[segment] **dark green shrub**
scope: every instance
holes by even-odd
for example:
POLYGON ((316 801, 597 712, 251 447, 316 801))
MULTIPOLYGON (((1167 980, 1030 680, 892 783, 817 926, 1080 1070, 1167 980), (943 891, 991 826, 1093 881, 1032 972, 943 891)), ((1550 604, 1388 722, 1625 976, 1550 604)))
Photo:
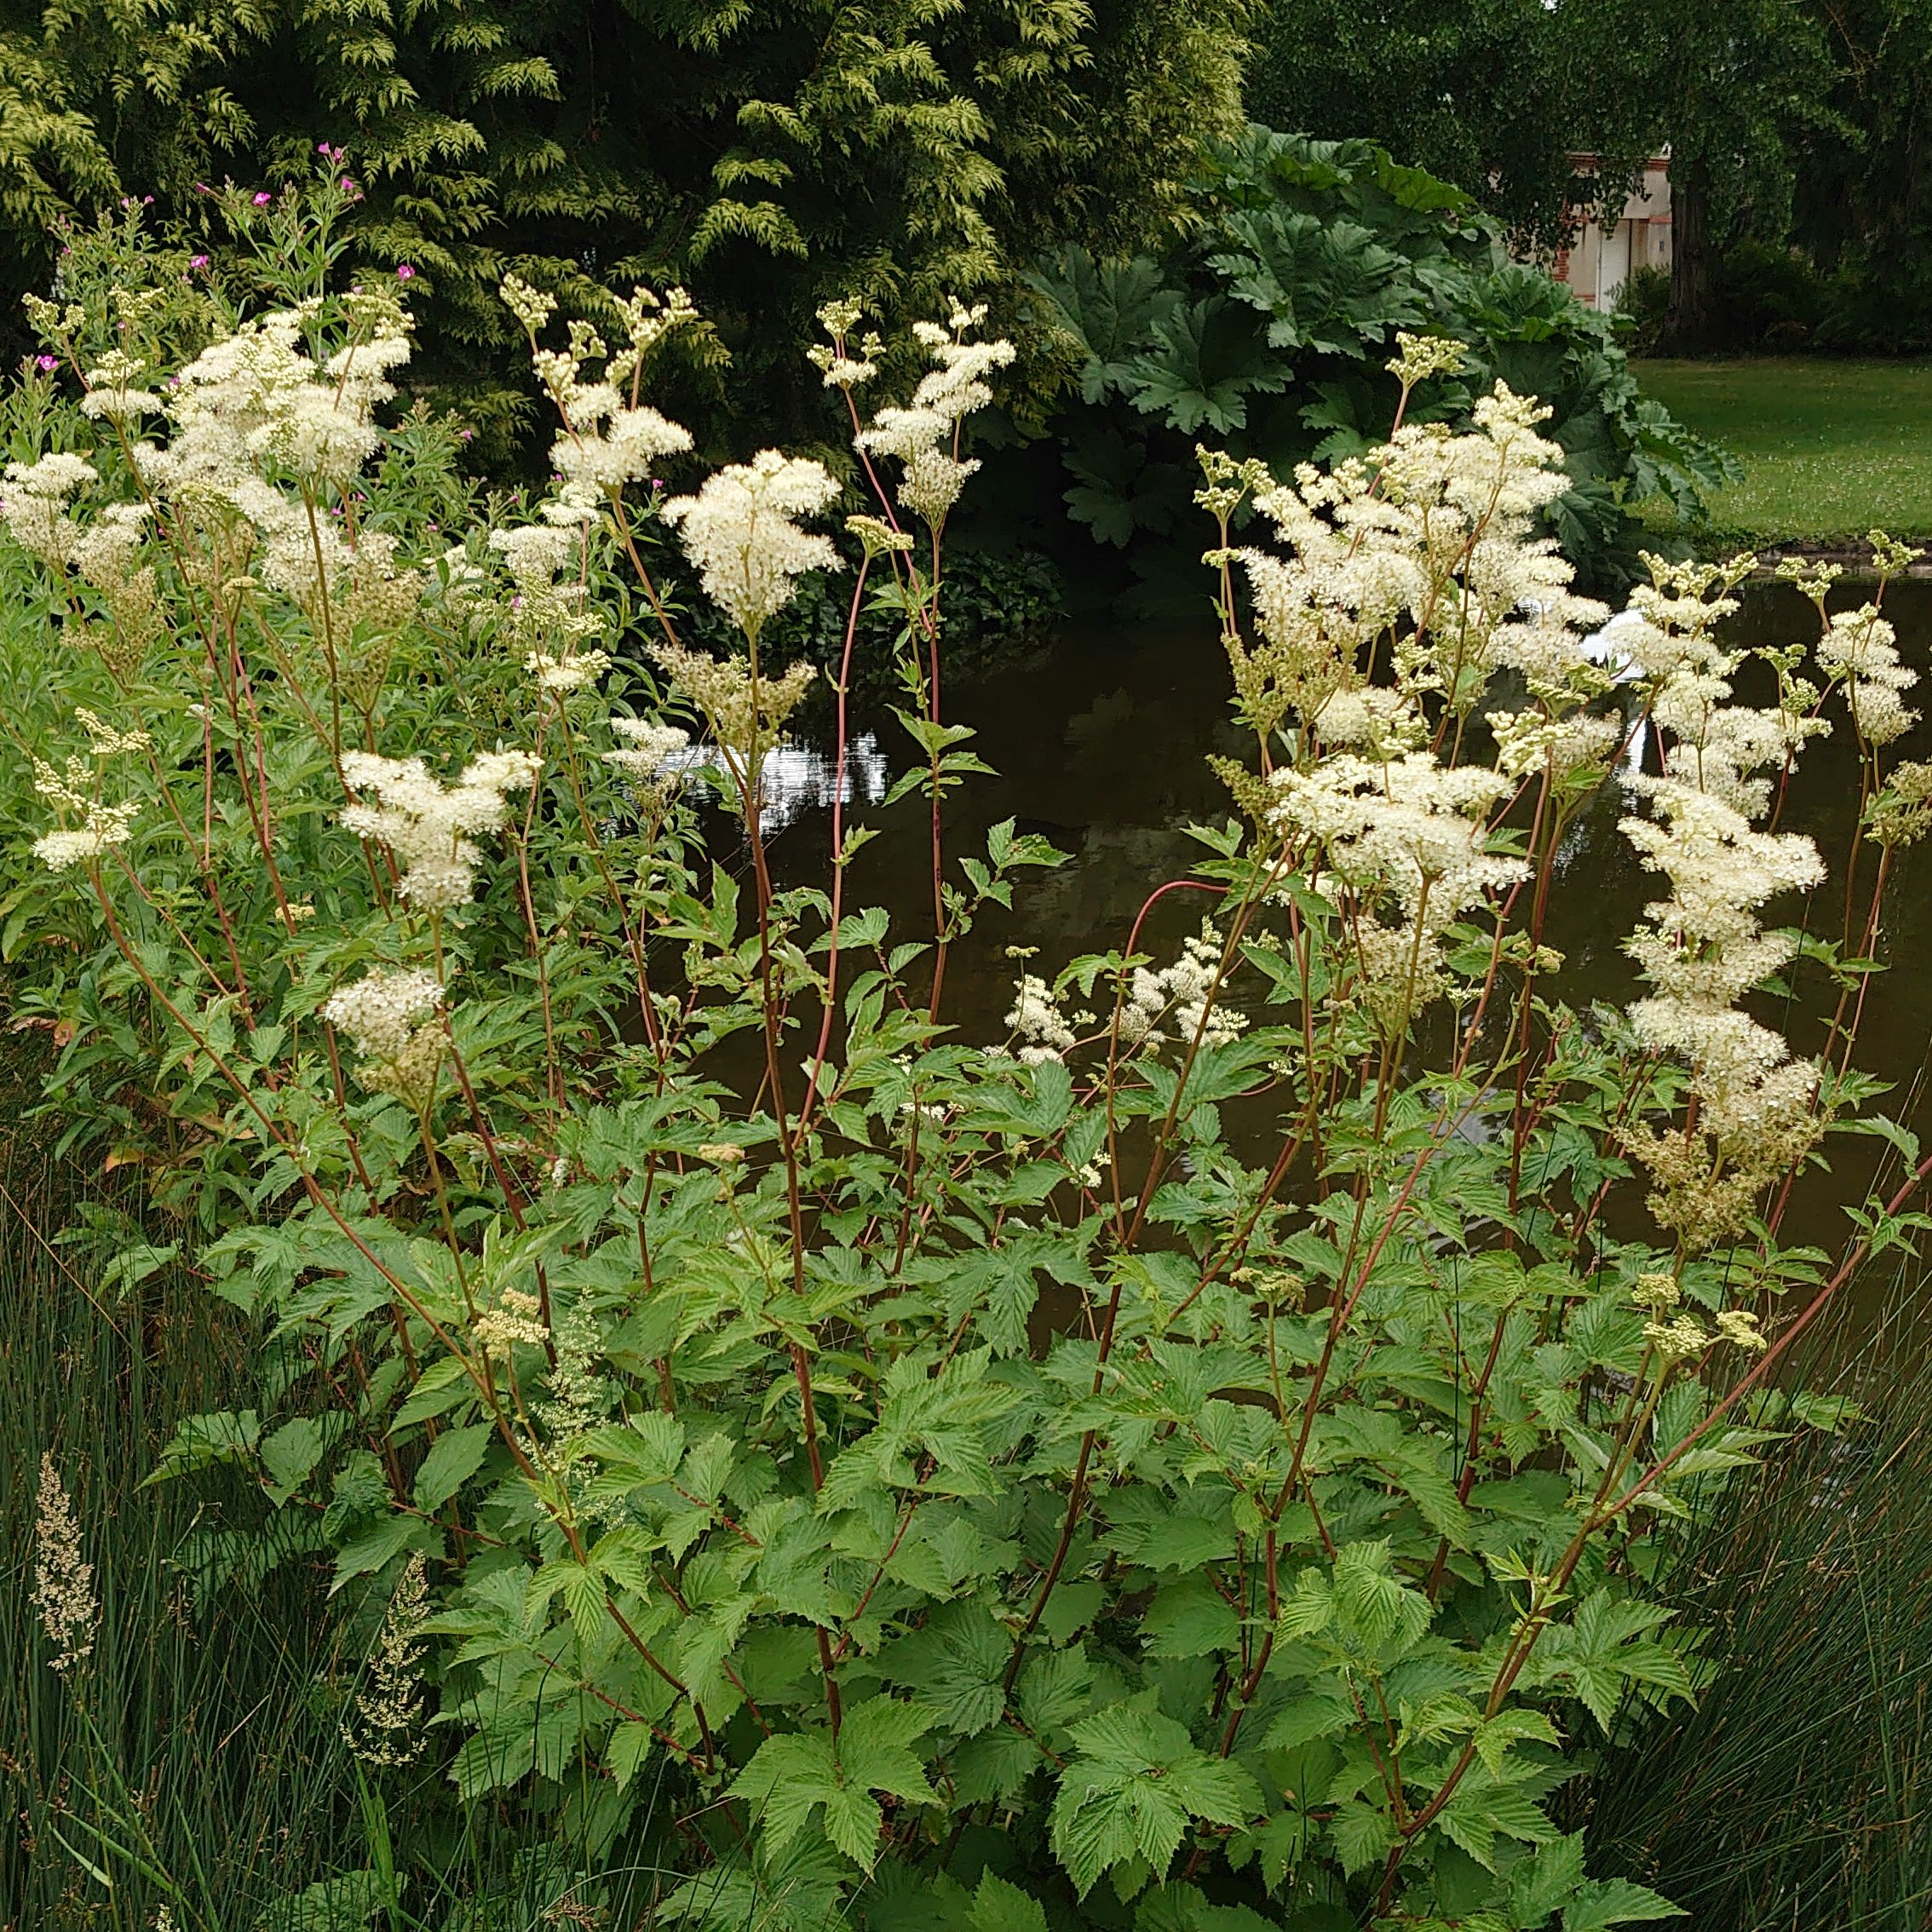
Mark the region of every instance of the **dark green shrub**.
POLYGON ((1739 347, 1771 353, 1787 353, 1812 347, 1825 320, 1829 300, 1826 285, 1809 259, 1797 250, 1746 239, 1725 251, 1718 281, 1717 310, 1722 338, 1739 347))
POLYGON ((1863 250, 1844 262, 1823 287, 1817 336, 1821 346, 1852 354, 1889 355, 1922 354, 1932 346, 1932 273, 1923 239, 1915 246, 1863 250))
POLYGON ((0 232, 7 241, 3 310, 17 325, 14 295, 45 279, 49 223, 136 194, 200 234, 216 267, 246 263, 202 217, 196 182, 234 179, 272 192, 309 174, 319 144, 342 145, 365 197, 350 218, 351 262, 366 273, 411 265, 426 354, 417 373, 461 403, 500 455, 528 405, 520 339, 494 294, 509 267, 594 314, 634 281, 688 283, 730 354, 733 431, 746 437, 821 435, 823 419, 798 354, 819 303, 855 295, 893 324, 1009 285, 1010 265, 1064 240, 1113 251, 1145 245, 1161 233, 1201 133, 1233 125, 1242 0, 1023 0, 994 9, 910 0, 877 9, 815 0, 756 9, 711 0, 614 7, 574 0, 534 8, 510 0, 436 0, 420 7, 262 0, 239 8, 175 0, 128 12, 94 1, 60 10, 0 9, 0 232))
POLYGON ((1626 340, 1631 354, 1640 355, 1654 353, 1660 345, 1667 318, 1670 295, 1670 271, 1665 267, 1646 263, 1631 270, 1619 292, 1613 312, 1627 326, 1626 340))
POLYGON ((1638 393, 1613 319, 1585 308, 1544 271, 1509 260, 1500 229, 1460 190, 1365 141, 1323 142, 1251 125, 1238 141, 1213 143, 1190 192, 1193 220, 1185 240, 1163 259, 1102 260, 1070 245, 1033 278, 1044 309, 1064 331, 1080 397, 1061 420, 1071 512, 1102 543, 1125 548, 1143 534, 1163 535, 1190 504, 1195 440, 1205 434, 1276 470, 1365 452, 1387 427, 1397 387, 1384 365, 1399 331, 1456 337, 1468 351, 1463 372, 1419 391, 1410 420, 1458 420, 1498 380, 1546 404, 1574 486, 1555 506, 1550 526, 1585 572, 1602 572, 1633 558, 1637 503, 1662 497, 1685 523, 1700 515, 1701 491, 1724 480, 1728 460, 1638 393))

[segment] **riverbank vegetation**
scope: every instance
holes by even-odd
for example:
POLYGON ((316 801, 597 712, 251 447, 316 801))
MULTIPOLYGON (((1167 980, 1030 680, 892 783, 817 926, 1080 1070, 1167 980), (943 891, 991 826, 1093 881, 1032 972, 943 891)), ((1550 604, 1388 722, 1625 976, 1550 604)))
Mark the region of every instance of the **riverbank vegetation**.
MULTIPOLYGON (((335 153, 302 186, 210 197, 245 275, 122 213, 76 231, 5 408, 0 940, 12 1026, 46 1053, 34 1118, 59 1165, 11 1285, 41 1303, 9 1333, 7 1520, 32 1557, 10 1576, 8 1915, 24 1924, 508 1932, 537 1924, 985 1931, 1611 1928, 1678 1914, 1628 1845, 1590 1842, 1592 1768, 1693 1705, 1716 1658, 1678 1560, 1751 1483, 1868 1444, 1854 1410, 1790 1369, 1873 1265, 1911 1253, 1929 1159, 1859 1061, 1889 883, 1932 821, 1932 773, 1908 756, 1914 686, 1882 601, 1910 548, 1879 538, 1874 601, 1840 609, 1829 569, 1792 573, 1818 612, 1811 647, 1746 652, 1726 631, 1747 567, 1649 561, 1613 633, 1550 530, 1580 484, 1550 411, 1430 311, 1368 354, 1345 446, 1279 474, 1209 420, 1170 543, 1199 555, 1239 724, 1191 874, 1149 883, 1141 917, 1071 959, 1027 947, 1026 891, 1065 855, 1009 819, 967 842, 957 820, 981 764, 948 710, 949 538, 1027 367, 978 304, 892 317, 828 302, 807 362, 817 451, 709 464, 664 403, 711 323, 681 289, 626 289, 601 327, 515 272, 497 289, 549 423, 545 488, 486 492, 464 471, 463 425, 406 388, 426 336, 411 275, 352 267, 358 191, 335 153), (830 740, 842 769, 862 614, 887 612, 904 773, 875 808, 839 802, 809 874, 775 867, 765 819, 767 765, 814 680, 782 627, 809 585, 844 606, 830 740), (1656 880, 1616 998, 1584 994, 1550 920, 1612 772, 1626 771, 1618 836, 1656 880), (1797 831, 1812 739, 1857 743, 1860 810, 1846 850, 1797 831), (997 1033, 954 1023, 966 948, 988 928, 1013 936, 1010 1002, 997 1033), (930 849, 916 904, 868 904, 865 846, 894 811, 930 849), (1794 1188, 1829 1157, 1842 1216, 1825 1245, 1785 1228, 1794 1188), (705 619, 659 592, 670 558, 705 619)), ((1349 253, 1273 188, 1249 194, 1253 260, 1195 265, 1237 287, 1281 237, 1349 253)), ((1105 376, 1093 404, 1149 395, 1149 350, 1105 376)), ((1189 292, 1143 325, 1183 350, 1189 292)))

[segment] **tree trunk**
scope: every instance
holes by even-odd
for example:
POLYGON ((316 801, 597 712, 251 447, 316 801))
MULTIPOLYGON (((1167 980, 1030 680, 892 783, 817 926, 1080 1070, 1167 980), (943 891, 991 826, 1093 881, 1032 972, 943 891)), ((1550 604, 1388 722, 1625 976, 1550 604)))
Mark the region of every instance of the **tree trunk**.
POLYGON ((1711 174, 1707 163, 1694 158, 1671 169, 1672 259, 1670 299, 1665 334, 1666 348, 1676 354, 1699 353, 1712 347, 1716 332, 1715 259, 1710 233, 1711 174))

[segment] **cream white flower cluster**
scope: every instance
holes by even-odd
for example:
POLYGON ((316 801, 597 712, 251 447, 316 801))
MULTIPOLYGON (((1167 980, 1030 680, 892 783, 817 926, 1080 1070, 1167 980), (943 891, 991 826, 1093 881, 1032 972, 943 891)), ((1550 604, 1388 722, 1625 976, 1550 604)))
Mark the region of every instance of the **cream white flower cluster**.
POLYGON ((101 593, 107 608, 109 623, 89 627, 89 638, 122 677, 130 672, 164 625, 155 569, 142 560, 149 507, 145 503, 108 504, 85 526, 74 521, 68 502, 85 484, 98 480, 98 472, 83 457, 60 451, 30 463, 9 463, 0 490, 0 521, 23 548, 57 572, 72 566, 101 593))
POLYGON ((542 1319, 542 1302, 538 1296, 515 1288, 505 1288, 495 1306, 478 1311, 470 1325, 476 1342, 502 1360, 509 1360, 516 1345, 543 1346, 549 1341, 551 1332, 542 1319))
POLYGON ((90 861, 128 841, 138 812, 133 805, 94 803, 89 807, 83 822, 78 826, 60 829, 43 835, 34 843, 34 854, 53 871, 63 871, 90 861))
POLYGON ((601 753, 602 760, 641 779, 657 777, 669 762, 689 746, 688 733, 656 720, 614 716, 609 722, 612 731, 626 741, 623 747, 601 753))
POLYGON ((1652 1210, 1692 1250, 1707 1248, 1742 1226, 1760 1189, 1804 1153, 1819 1131, 1812 1107, 1818 1072, 1810 1062, 1791 1060, 1785 1040, 1735 1004, 1751 988, 1790 961, 1797 948, 1791 934, 1762 931, 1756 911, 1777 893, 1815 886, 1825 871, 1813 842, 1800 835, 1758 832, 1726 798, 1676 779, 1651 779, 1646 785, 1655 818, 1626 818, 1621 826, 1647 865, 1669 878, 1672 895, 1646 908, 1649 923, 1625 943, 1655 992, 1630 1008, 1630 1021, 1642 1044, 1689 1064, 1695 1130, 1669 1127, 1631 1143, 1653 1176, 1652 1210))
POLYGON ((849 338, 864 313, 859 302, 846 298, 828 302, 817 310, 817 319, 831 340, 825 344, 815 345, 807 351, 808 360, 822 372, 825 386, 849 392, 877 375, 877 360, 884 354, 884 343, 877 333, 869 332, 858 343, 856 354, 849 338))
POLYGON ((501 559, 515 588, 505 614, 505 630, 510 646, 526 645, 524 664, 543 689, 564 693, 593 685, 612 664, 610 654, 588 642, 602 633, 604 622, 590 606, 584 575, 586 532, 579 522, 556 515, 557 498, 544 505, 547 521, 492 530, 487 539, 488 549, 501 559))
POLYGON ((556 311, 555 299, 513 274, 501 284, 502 296, 531 337, 533 368, 557 408, 564 426, 550 447, 551 463, 562 485, 543 512, 560 522, 588 521, 603 498, 652 476, 661 459, 690 451, 692 436, 655 409, 628 401, 623 387, 637 375, 644 360, 667 333, 696 322, 696 311, 686 290, 674 287, 663 300, 641 285, 621 305, 629 344, 612 356, 601 336, 587 321, 572 319, 566 350, 545 349, 537 340, 556 311), (586 364, 601 361, 601 374, 587 377, 586 364))
POLYGON ((1287 554, 1249 546, 1234 553, 1248 580, 1260 641, 1228 641, 1238 696, 1250 723, 1266 738, 1297 722, 1326 745, 1357 747, 1379 756, 1400 754, 1428 740, 1420 701, 1431 693, 1459 716, 1472 710, 1498 667, 1515 668, 1544 704, 1573 710, 1601 682, 1580 647, 1580 633, 1607 615, 1602 606, 1571 592, 1572 569, 1552 540, 1533 534, 1537 515, 1571 486, 1560 467, 1562 451, 1536 431, 1549 412, 1498 384, 1474 410, 1475 430, 1458 435, 1440 423, 1403 427, 1382 447, 1325 471, 1302 464, 1291 484, 1263 484, 1253 498, 1287 554), (1366 664, 1383 636, 1394 639, 1394 687, 1371 687, 1366 664))
POLYGON ((118 348, 107 351, 99 365, 85 372, 86 391, 80 404, 83 414, 93 417, 120 420, 144 414, 158 413, 163 406, 160 396, 153 391, 134 387, 134 380, 147 366, 139 359, 118 348))
POLYGON ((1504 774, 1481 768, 1445 766, 1426 750, 1377 762, 1350 753, 1337 753, 1306 771, 1288 767, 1273 774, 1268 787, 1275 826, 1287 836, 1308 839, 1320 855, 1308 865, 1318 886, 1336 898, 1344 889, 1358 911, 1351 928, 1362 975, 1361 994, 1369 1010, 1383 1031, 1398 1032, 1446 990, 1441 936, 1459 915, 1530 876, 1524 861, 1486 851, 1486 817, 1509 787, 1504 774))
POLYGON ((672 498, 661 506, 664 518, 680 530, 685 552, 699 572, 705 593, 755 641, 767 620, 792 601, 798 578, 810 571, 837 569, 841 559, 829 538, 802 529, 793 519, 820 513, 839 496, 841 487, 819 463, 766 449, 747 463, 729 465, 708 478, 696 495, 672 498))
POLYGON ((1666 1369, 1676 1362, 1699 1357, 1715 1344, 1724 1342, 1750 1353, 1762 1352, 1768 1345, 1754 1312, 1740 1307, 1717 1313, 1715 1332, 1707 1330, 1696 1316, 1681 1309, 1682 1292, 1674 1277, 1660 1272, 1642 1274, 1631 1291, 1631 1300, 1651 1317, 1643 1327, 1642 1337, 1666 1369))
POLYGON ((354 802, 338 814, 338 822, 361 838, 387 846, 404 867, 399 892, 417 911, 444 911, 468 902, 474 894, 475 869, 483 856, 473 837, 499 830, 509 817, 510 794, 529 791, 541 770, 541 760, 528 751, 484 752, 471 761, 451 786, 431 775, 422 758, 395 760, 361 752, 345 753, 342 761, 343 780, 355 792, 372 795, 377 803, 354 802))
MULTIPOLYGON (((1758 910, 1777 894, 1815 887, 1825 869, 1809 838, 1754 829, 1772 802, 1774 768, 1788 772, 1808 740, 1831 728, 1816 713, 1820 687, 1796 673, 1799 653, 1764 651, 1779 676, 1779 705, 1762 710, 1734 704, 1732 679, 1746 653, 1723 647, 1717 629, 1739 607, 1733 593, 1755 561, 1742 555, 1722 563, 1673 563, 1647 556, 1652 580, 1636 588, 1619 640, 1648 690, 1664 775, 1632 778, 1652 815, 1626 817, 1621 825, 1647 867, 1667 877, 1671 894, 1646 907, 1646 923, 1625 944, 1653 990, 1629 1013, 1640 1042, 1689 1067, 1689 1104, 1684 1124, 1631 1136, 1630 1147, 1652 1176, 1651 1210, 1690 1252, 1709 1248, 1745 1227, 1758 1195, 1805 1154, 1822 1129, 1816 1113, 1818 1068, 1792 1057, 1782 1035, 1753 1018, 1739 1003, 1795 956, 1793 936, 1761 929, 1758 910)), ((1830 678, 1845 681, 1856 722, 1860 689, 1869 693, 1872 721, 1901 732, 1911 720, 1896 699, 1912 676, 1898 670, 1888 630, 1870 607, 1829 627, 1818 658, 1830 678)), ((1798 572, 1799 586, 1822 607, 1833 572, 1798 572)))
POLYGON ((623 743, 600 754, 602 761, 621 773, 635 802, 646 814, 661 811, 674 796, 683 776, 681 761, 691 745, 687 732, 653 719, 612 716, 609 722, 611 730, 623 743))
POLYGON ((371 1090, 387 1093, 421 1109, 433 1095, 444 1042, 438 1015, 445 1000, 445 988, 433 974, 417 969, 381 969, 333 992, 319 1009, 321 1017, 348 1036, 364 1061, 356 1071, 359 1081, 371 1090))
POLYGON ((1781 676, 1780 705, 1761 710, 1734 704, 1732 679, 1748 653, 1722 645, 1717 630, 1739 607, 1731 593, 1754 561, 1746 554, 1719 564, 1670 561, 1645 554, 1652 580, 1634 587, 1629 609, 1618 619, 1617 639, 1625 667, 1648 687, 1651 719, 1660 729, 1660 755, 1665 775, 1723 801, 1749 819, 1768 810, 1773 785, 1768 772, 1792 762, 1811 738, 1830 734, 1830 722, 1812 714, 1818 690, 1800 680, 1781 676))
POLYGON ((1205 922, 1199 934, 1187 936, 1175 960, 1161 969, 1135 968, 1121 1011, 1120 1036, 1123 1045, 1157 1048, 1165 1043, 1163 1023, 1170 1021, 1176 1038, 1190 1044, 1198 1036, 1205 1045, 1228 1044, 1239 1038, 1249 1024, 1245 1015, 1210 1001, 1220 969, 1223 947, 1222 937, 1211 924, 1205 922))
POLYGON ((1918 721, 1918 714, 1905 706, 1901 694, 1918 682, 1918 674, 1900 664, 1894 627, 1881 616, 1876 605, 1867 602, 1854 611, 1833 612, 1818 647, 1819 664, 1832 679, 1843 681, 1848 707, 1858 734, 1869 744, 1880 746, 1900 737, 1918 721))
POLYGON ((686 429, 624 392, 625 382, 635 385, 645 359, 666 334, 697 320, 687 293, 674 288, 664 301, 641 286, 622 304, 629 344, 613 355, 595 328, 579 318, 569 321, 566 348, 546 348, 538 339, 556 311, 555 299, 512 274, 501 285, 501 295, 531 339, 532 365, 562 422, 549 453, 557 483, 540 507, 538 523, 492 532, 488 547, 501 556, 516 588, 508 610, 509 641, 525 647, 523 664, 542 689, 561 696, 594 686, 614 660, 592 642, 604 626, 590 607, 584 579, 588 536, 608 501, 619 497, 628 485, 651 478, 664 458, 689 451, 693 440, 686 429))
POLYGON ((1561 773, 1607 768, 1624 739, 1622 719, 1578 710, 1555 716, 1532 710, 1512 711, 1494 709, 1485 715, 1495 745, 1497 770, 1514 782, 1547 770, 1561 773))
POLYGON ((1003 1018, 1010 1035, 1021 1042, 1014 1056, 1025 1064, 1061 1060, 1076 1044, 1077 1036, 1061 1012, 1049 985, 1033 974, 1023 974, 1016 982, 1015 1003, 1003 1018))
POLYGON ((3 488, 0 488, 0 515, 15 542, 54 568, 63 568, 72 558, 80 532, 67 512, 68 503, 83 485, 99 480, 99 472, 84 457, 68 452, 55 452, 30 463, 12 461, 5 466, 3 488))
MULTIPOLYGON (((266 463, 307 483, 341 486, 354 475, 381 445, 373 411, 396 394, 388 375, 410 359, 410 319, 393 299, 350 296, 351 320, 359 335, 318 367, 304 343, 316 317, 311 309, 279 311, 243 322, 233 333, 211 344, 179 372, 164 402, 173 428, 167 447, 136 445, 135 457, 149 486, 168 495, 203 487, 227 496, 245 515, 267 506, 245 485, 266 463)), ((278 523, 292 516, 296 507, 283 501, 278 523)))
POLYGON ((740 785, 756 791, 762 778, 768 756, 781 740, 785 722, 802 701, 816 674, 813 665, 801 659, 775 676, 767 673, 754 680, 746 657, 716 658, 670 645, 653 646, 651 655, 666 676, 674 692, 703 715, 723 762, 740 785))
POLYGON ((1917 843, 1932 831, 1932 764, 1917 761, 1903 761, 1893 769, 1884 787, 1866 808, 1866 837, 1883 847, 1894 848, 1917 843))
POLYGON ((163 629, 163 618, 155 568, 143 558, 151 512, 146 503, 109 504, 74 538, 69 556, 73 566, 104 597, 114 637, 101 647, 118 666, 137 664, 147 644, 163 629))
POLYGON ((37 755, 33 761, 36 794, 54 806, 62 823, 35 841, 34 854, 54 872, 90 863, 129 839, 139 810, 134 802, 106 803, 99 797, 99 764, 149 748, 151 741, 146 731, 120 731, 83 708, 75 714, 88 735, 93 761, 70 755, 59 769, 37 755))
MULTIPOLYGON (((313 305, 253 318, 207 347, 158 392, 132 388, 141 365, 113 351, 89 376, 88 414, 112 419, 129 434, 137 416, 165 417, 167 440, 141 440, 130 448, 146 494, 202 542, 183 549, 186 565, 221 586, 253 574, 315 612, 341 580, 371 589, 394 573, 394 541, 377 532, 354 543, 330 519, 311 514, 317 498, 346 488, 381 444, 374 411, 395 394, 389 375, 410 358, 410 320, 391 296, 354 293, 345 298, 351 340, 320 363, 308 348, 319 316, 313 305)), ((63 457, 9 474, 8 521, 18 538, 56 566, 72 561, 104 592, 116 627, 158 625, 151 570, 140 561, 142 506, 115 505, 84 533, 64 516, 63 499, 94 472, 80 459, 63 457)), ((415 573, 404 573, 385 595, 407 610, 421 590, 415 573)), ((124 657, 135 647, 124 637, 116 641, 124 657)))
MULTIPOLYGON (((991 402, 993 394, 985 378, 995 369, 1012 364, 1017 351, 1006 339, 972 340, 972 334, 986 319, 984 305, 955 308, 946 324, 919 322, 913 331, 935 365, 920 379, 907 405, 882 407, 854 439, 861 451, 894 457, 902 468, 898 501, 935 528, 941 524, 979 463, 957 455, 957 438, 964 417, 991 402)), ((855 373, 839 374, 828 365, 827 382, 858 380, 855 373)))

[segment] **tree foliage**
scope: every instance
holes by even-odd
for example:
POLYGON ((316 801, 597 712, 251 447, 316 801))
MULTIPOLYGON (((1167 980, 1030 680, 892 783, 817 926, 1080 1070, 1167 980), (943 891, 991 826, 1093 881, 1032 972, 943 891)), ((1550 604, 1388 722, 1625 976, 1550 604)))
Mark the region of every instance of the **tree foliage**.
POLYGON ((1542 0, 1383 0, 1374 5, 1338 4, 1336 0, 1271 0, 1256 21, 1244 90, 1244 105, 1255 119, 1325 139, 1371 139, 1467 192, 1522 239, 1559 242, 1568 218, 1574 152, 1588 110, 1568 69, 1560 22, 1542 0))
POLYGON ((1746 0, 1715 9, 1691 0, 1593 0, 1593 4, 1561 8, 1573 37, 1578 72, 1600 76, 1601 113, 1651 151, 1669 145, 1672 191, 1672 298, 1666 340, 1679 349, 1713 346, 1716 264, 1726 244, 1751 233, 1782 238, 1788 228, 1795 184, 1813 142, 1839 126, 1826 103, 1832 72, 1824 20, 1828 10, 1813 0, 1746 0))
POLYGON ((733 359, 733 413, 747 428, 807 425, 796 351, 823 301, 855 296, 890 323, 1007 287, 1015 264, 1060 241, 1130 250, 1159 233, 1200 133, 1230 124, 1244 0, 1021 0, 962 8, 938 0, 794 0, 760 8, 722 0, 434 0, 408 8, 386 0, 250 0, 240 6, 181 0, 130 9, 89 0, 73 7, 0 7, 0 198, 16 293, 45 270, 49 222, 134 194, 225 245, 195 187, 227 177, 273 192, 304 175, 317 145, 342 146, 365 197, 349 220, 353 261, 367 271, 411 264, 433 351, 425 371, 488 428, 526 414, 516 342, 493 291, 511 268, 607 320, 610 290, 638 280, 691 285, 733 359))

